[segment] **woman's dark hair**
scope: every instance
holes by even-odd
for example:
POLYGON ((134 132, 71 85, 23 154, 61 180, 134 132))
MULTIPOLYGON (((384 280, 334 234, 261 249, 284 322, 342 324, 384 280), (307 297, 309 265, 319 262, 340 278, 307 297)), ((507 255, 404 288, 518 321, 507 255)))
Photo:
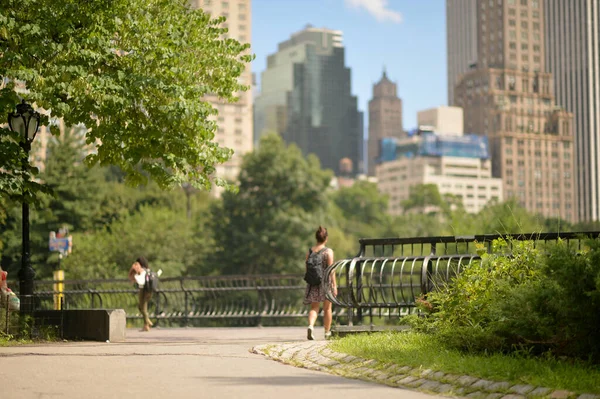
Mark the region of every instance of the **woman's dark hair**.
POLYGON ((328 234, 327 229, 321 226, 320 225, 315 234, 315 239, 316 237, 317 242, 321 243, 325 242, 328 236, 328 234))
POLYGON ((146 258, 142 256, 139 257, 135 260, 145 269, 149 268, 148 267, 148 262, 146 258))

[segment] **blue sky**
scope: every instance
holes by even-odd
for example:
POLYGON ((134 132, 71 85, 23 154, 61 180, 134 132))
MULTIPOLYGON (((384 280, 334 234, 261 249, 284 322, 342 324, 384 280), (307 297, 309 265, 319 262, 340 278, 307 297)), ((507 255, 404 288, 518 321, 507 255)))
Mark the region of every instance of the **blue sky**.
POLYGON ((358 96, 359 109, 364 112, 367 121, 367 106, 372 94, 372 84, 380 79, 384 65, 389 77, 398 84, 398 92, 403 101, 403 124, 405 129, 416 127, 416 111, 447 104, 447 84, 445 18, 445 0, 252 0, 252 47, 256 57, 252 67, 258 79, 266 67, 266 56, 275 52, 279 43, 289 38, 291 34, 302 29, 308 24, 343 31, 343 39, 346 52, 346 66, 352 69, 352 93, 358 96))

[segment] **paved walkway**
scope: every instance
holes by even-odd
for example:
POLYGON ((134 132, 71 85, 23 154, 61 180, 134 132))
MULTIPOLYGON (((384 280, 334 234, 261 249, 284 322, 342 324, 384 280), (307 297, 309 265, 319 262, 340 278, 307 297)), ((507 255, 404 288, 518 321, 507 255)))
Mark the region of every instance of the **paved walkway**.
POLYGON ((268 344, 277 345, 305 339, 305 328, 222 328, 182 329, 153 329, 145 334, 136 330, 127 330, 127 341, 122 343, 74 342, 7 347, 0 347, 0 397, 8 399, 52 398, 80 399, 111 398, 175 399, 184 398, 220 399, 239 398, 275 399, 322 398, 366 399, 370 396, 379 398, 434 399, 431 395, 358 380, 349 379, 304 368, 291 367, 252 353, 250 349, 268 344))
POLYGON ((408 389, 414 389, 428 393, 479 399, 511 399, 544 398, 564 399, 568 398, 587 399, 600 399, 600 395, 592 395, 588 394, 576 395, 571 392, 559 390, 554 391, 548 388, 521 384, 513 385, 506 382, 498 382, 480 379, 465 375, 455 375, 424 369, 418 369, 392 364, 381 363, 372 359, 362 359, 350 355, 334 352, 327 347, 326 342, 312 341, 263 345, 253 348, 253 352, 262 354, 269 358, 288 364, 370 382, 375 382, 390 386, 408 389))
MULTIPOLYGON (((576 397, 570 393, 523 385, 511 386, 505 383, 481 380, 467 376, 459 376, 381 363, 334 352, 327 348, 325 340, 305 341, 305 328, 206 328, 154 329, 146 333, 128 329, 126 343, 73 342, 17 346, 0 348, 0 390, 2 399, 57 398, 141 398, 146 399, 163 398, 236 398, 285 399, 339 397, 345 399, 386 398, 429 399, 456 396, 480 399, 517 399, 537 397, 565 398, 576 397)), ((581 395, 576 399, 600 399, 598 395, 581 395)), ((322 331, 317 331, 317 336, 322 337, 322 331)))

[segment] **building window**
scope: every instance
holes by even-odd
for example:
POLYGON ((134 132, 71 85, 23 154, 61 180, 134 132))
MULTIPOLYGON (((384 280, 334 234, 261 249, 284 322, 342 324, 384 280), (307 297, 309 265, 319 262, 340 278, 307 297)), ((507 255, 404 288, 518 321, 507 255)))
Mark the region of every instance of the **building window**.
POLYGON ((229 5, 229 3, 224 1, 221 3, 222 7, 222 8, 227 9, 229 5))
POLYGON ((516 16, 516 10, 514 8, 510 8, 509 11, 509 16, 516 16))
POLYGON ((528 50, 528 44, 526 43, 522 43, 521 46, 521 50, 528 50))
POLYGON ((508 86, 509 90, 513 90, 513 92, 516 88, 516 81, 514 76, 508 76, 508 86))
POLYGON ((511 30, 509 32, 509 39, 514 40, 516 40, 517 37, 516 32, 517 31, 511 30))
POLYGON ((528 40, 528 33, 527 31, 523 31, 521 34, 521 39, 524 40, 528 40))
POLYGON ((539 0, 532 0, 532 8, 533 8, 537 9, 539 6, 539 0))
POLYGON ((238 19, 241 21, 245 21, 246 19, 246 15, 244 14, 239 14, 238 19))
POLYGON ((528 16, 528 11, 526 10, 521 10, 520 14, 521 18, 527 18, 528 16))
POLYGON ((527 0, 520 0, 521 7, 522 6, 527 6, 527 0))
POLYGON ((516 51, 516 43, 514 42, 510 42, 509 44, 509 48, 511 49, 515 49, 516 51))
POLYGON ((513 26, 512 27, 516 26, 516 20, 512 19, 509 19, 509 26, 513 26))

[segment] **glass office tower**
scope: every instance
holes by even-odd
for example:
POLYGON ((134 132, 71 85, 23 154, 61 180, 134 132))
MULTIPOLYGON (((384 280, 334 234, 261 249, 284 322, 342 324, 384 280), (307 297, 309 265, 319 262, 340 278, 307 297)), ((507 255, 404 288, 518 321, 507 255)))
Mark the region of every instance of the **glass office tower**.
POLYGON ((356 174, 362 171, 363 115, 358 111, 357 98, 351 94, 350 69, 345 66, 345 55, 342 43, 342 32, 325 29, 309 27, 293 35, 289 40, 279 44, 278 51, 268 57, 267 68, 261 75, 261 93, 255 100, 254 111, 254 129, 255 145, 259 142, 261 136, 269 132, 278 132, 287 144, 294 143, 306 154, 314 153, 320 160, 323 168, 331 169, 339 174, 340 159, 349 158, 352 162, 352 173, 356 174))

